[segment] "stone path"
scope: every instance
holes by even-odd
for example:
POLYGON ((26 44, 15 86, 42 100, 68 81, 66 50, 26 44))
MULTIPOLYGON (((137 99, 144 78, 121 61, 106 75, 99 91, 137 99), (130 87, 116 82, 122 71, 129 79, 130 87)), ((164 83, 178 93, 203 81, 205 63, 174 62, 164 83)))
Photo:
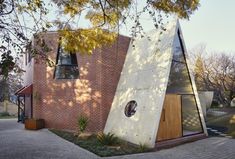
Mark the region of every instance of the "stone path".
MULTIPOLYGON (((22 124, 17 123, 15 119, 2 119, 0 122, 0 159, 95 159, 99 158, 99 157, 69 142, 64 140, 45 129, 38 131, 29 131, 24 129, 22 124)), ((209 138, 175 147, 170 149, 163 150, 156 152, 147 153, 112 157, 106 157, 106 159, 235 159, 235 139, 231 139, 219 137, 212 137, 209 138)))
POLYGON ((212 137, 210 138, 209 138, 198 141, 191 143, 186 144, 169 149, 161 150, 157 152, 141 154, 137 154, 128 156, 116 157, 112 157, 112 159, 235 159, 235 140, 233 139, 224 138, 220 137, 212 137))
POLYGON ((207 127, 207 130, 209 134, 213 134, 213 136, 217 136, 224 137, 232 139, 233 137, 220 131, 215 128, 207 127))
POLYGON ((37 131, 31 131, 23 129, 23 124, 16 122, 16 119, 1 119, 0 122, 0 159, 93 159, 98 158, 97 156, 59 137, 45 129, 37 131))

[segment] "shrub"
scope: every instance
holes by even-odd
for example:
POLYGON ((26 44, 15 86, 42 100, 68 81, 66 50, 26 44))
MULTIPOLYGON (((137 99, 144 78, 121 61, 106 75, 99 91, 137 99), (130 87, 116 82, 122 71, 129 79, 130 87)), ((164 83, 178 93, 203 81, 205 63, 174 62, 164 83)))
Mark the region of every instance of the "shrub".
POLYGON ((149 150, 149 147, 148 149, 147 145, 140 143, 138 148, 139 150, 139 152, 145 152, 149 150))
POLYGON ((7 112, 0 112, 0 116, 2 117, 6 117, 11 115, 7 112))
POLYGON ((114 134, 110 133, 106 134, 102 133, 98 133, 97 138, 98 141, 103 145, 110 145, 108 146, 113 145, 114 145, 118 143, 118 139, 114 134))
POLYGON ((84 132, 87 126, 89 121, 88 117, 87 117, 83 115, 82 115, 78 117, 78 125, 80 132, 84 132))

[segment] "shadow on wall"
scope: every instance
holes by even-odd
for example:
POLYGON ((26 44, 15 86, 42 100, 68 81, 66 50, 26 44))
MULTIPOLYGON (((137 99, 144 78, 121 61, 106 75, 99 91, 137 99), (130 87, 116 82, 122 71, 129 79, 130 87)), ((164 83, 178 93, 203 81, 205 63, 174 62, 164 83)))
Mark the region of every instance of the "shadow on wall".
MULTIPOLYGON (((34 118, 40 118, 45 119, 46 123, 46 127, 49 127, 61 129, 71 129, 75 130, 77 126, 77 118, 79 114, 83 114, 89 117, 90 121, 88 127, 88 131, 91 127, 92 130, 97 129, 101 127, 100 122, 96 122, 99 124, 91 123, 94 121, 99 121, 101 120, 100 116, 101 110, 100 106, 101 102, 101 95, 100 88, 96 86, 100 81, 96 74, 93 72, 99 71, 99 68, 95 68, 91 63, 96 63, 95 58, 91 58, 81 57, 77 55, 79 66, 80 75, 79 79, 54 79, 54 73, 55 67, 46 66, 45 62, 39 59, 35 59, 34 82, 34 118), (94 80, 92 83, 90 79, 94 80)), ((57 36, 52 34, 53 38, 45 38, 46 43, 53 49, 48 53, 50 59, 55 61, 58 48, 57 36)))
MULTIPOLYGON (((122 69, 122 61, 124 61, 126 52, 129 45, 129 38, 125 37, 119 37, 120 41, 118 46, 119 50, 118 56, 114 50, 117 48, 117 44, 100 49, 95 50, 92 56, 76 54, 80 73, 79 79, 54 79, 54 75, 55 67, 46 66, 45 62, 39 59, 35 60, 34 83, 34 101, 34 117, 45 119, 46 123, 46 127, 49 127, 61 129, 70 129, 74 130, 78 127, 76 126, 78 115, 83 114, 89 118, 89 123, 87 129, 89 131, 101 131, 105 125, 107 116, 112 102, 116 87, 116 84, 119 79, 120 70, 122 69)), ((48 54, 49 58, 56 62, 56 55, 58 48, 57 35, 52 33, 49 37, 44 37, 45 41, 51 48, 50 52, 48 54)))
POLYGON ((150 41, 146 38, 141 39, 135 41, 135 48, 129 48, 125 63, 115 96, 105 129, 105 132, 111 132, 123 139, 137 144, 146 144, 151 147, 155 141, 156 136, 156 132, 160 118, 162 106, 164 99, 168 77, 172 54, 171 54, 173 42, 169 41, 169 39, 173 34, 166 35, 161 37, 161 42, 158 41, 158 33, 149 35, 151 39, 150 41), (137 103, 136 112, 133 116, 129 117, 125 116, 125 112, 124 114, 126 104, 131 100, 135 100, 137 103))
MULTIPOLYGON (((93 119, 89 121, 96 121, 92 118, 97 116, 95 115, 100 112, 101 96, 101 92, 92 88, 93 83, 88 80, 87 77, 89 75, 88 71, 89 63, 85 64, 87 65, 80 67, 80 79, 53 79, 54 73, 54 68, 47 67, 47 71, 44 71, 46 75, 37 82, 35 82, 35 86, 39 88, 33 89, 39 93, 39 99, 35 100, 35 106, 38 111, 35 115, 46 120, 46 126, 50 127, 59 128, 66 128, 70 129, 72 128, 76 128, 77 117, 79 114, 83 114, 87 116, 91 119, 93 119)), ((99 118, 95 120, 100 120, 99 118)))

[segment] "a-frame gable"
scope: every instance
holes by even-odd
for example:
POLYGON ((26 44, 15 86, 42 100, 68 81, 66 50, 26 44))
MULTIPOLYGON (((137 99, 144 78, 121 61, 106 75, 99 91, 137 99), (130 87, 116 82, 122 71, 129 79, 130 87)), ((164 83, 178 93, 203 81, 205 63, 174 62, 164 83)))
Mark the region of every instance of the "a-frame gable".
MULTIPOLYGON (((205 135, 208 135, 206 127, 205 120, 204 118, 202 109, 198 94, 196 85, 194 77, 191 71, 192 69, 191 70, 192 65, 190 65, 190 63, 187 51, 184 40, 182 33, 181 26, 180 28, 179 21, 177 21, 177 33, 180 40, 180 44, 183 50, 183 53, 185 60, 187 68, 187 69, 189 76, 193 91, 194 97, 196 103, 195 107, 196 106, 198 112, 197 113, 199 114, 201 126, 202 126, 202 130, 205 135)), ((193 119, 189 119, 192 120, 193 122, 193 119)))
POLYGON ((130 44, 118 85, 116 91, 104 131, 106 133, 110 132, 127 141, 137 144, 145 144, 150 147, 154 147, 155 143, 158 126, 161 114, 162 107, 166 89, 167 81, 169 73, 172 54, 172 49, 173 41, 176 29, 176 23, 172 23, 167 27, 167 31, 162 33, 155 31, 151 32, 143 38, 140 38, 133 40, 135 47, 132 47, 132 43, 130 44), (151 40, 147 39, 149 35, 151 40), (127 110, 131 112, 125 113, 127 110), (124 114, 132 114, 127 116, 124 114))
MULTIPOLYGON (((160 122, 161 115, 163 110, 163 105, 167 87, 172 61, 173 57, 173 53, 175 50, 175 39, 180 31, 179 24, 178 22, 173 22, 168 26, 166 31, 161 34, 155 31, 150 32, 146 37, 137 39, 134 42, 135 47, 133 48, 131 43, 128 51, 121 75, 107 121, 104 131, 106 133, 110 132, 127 141, 137 144, 144 144, 150 147, 155 147, 156 138, 160 122), (151 40, 147 40, 149 35, 151 40)), ((195 83, 192 83, 191 88, 191 92, 194 92, 197 103, 200 102, 194 88, 195 83)), ((181 39, 183 47, 181 49, 185 49, 182 37, 181 39)), ((192 79, 192 75, 189 75, 188 79, 192 79)), ((201 116, 200 108, 199 110, 201 119, 204 120, 201 116)), ((187 58, 185 58, 186 64, 187 62, 187 58)), ((200 107, 200 103, 196 106, 200 107)), ((203 126, 204 121, 202 123, 203 126)))

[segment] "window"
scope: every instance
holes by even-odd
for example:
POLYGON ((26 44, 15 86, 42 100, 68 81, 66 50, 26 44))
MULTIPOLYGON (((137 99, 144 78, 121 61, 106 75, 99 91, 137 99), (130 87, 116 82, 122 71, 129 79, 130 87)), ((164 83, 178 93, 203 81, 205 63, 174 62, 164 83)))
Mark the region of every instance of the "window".
POLYGON ((25 66, 27 66, 27 53, 24 55, 25 59, 25 66))
POLYGON ((25 61, 25 65, 26 65, 31 62, 32 56, 32 42, 30 42, 26 47, 25 61))
POLYGON ((182 94, 193 94, 193 91, 189 75, 188 69, 187 67, 185 58, 183 52, 184 54, 183 46, 182 48, 182 43, 180 39, 179 32, 178 33, 178 37, 176 40, 177 47, 176 48, 174 51, 173 58, 172 62, 171 67, 167 89, 167 93, 182 94))
POLYGON ((124 112, 127 117, 130 117, 134 115, 136 111, 137 103, 136 101, 132 100, 128 102, 125 108, 125 111, 124 112))
POLYGON ((55 79, 75 79, 79 78, 79 70, 76 55, 75 53, 69 53, 65 52, 63 48, 59 45, 58 51, 57 58, 56 62, 55 75, 54 74, 55 79))
POLYGON ((30 63, 32 58, 31 51, 30 49, 27 54, 28 56, 28 63, 30 63))
POLYGON ((192 94, 193 92, 193 91, 190 79, 187 68, 186 64, 173 61, 172 62, 171 69, 169 77, 167 89, 167 93, 180 94, 192 94))
POLYGON ((179 30, 178 32, 178 37, 175 42, 176 46, 174 52, 171 67, 166 93, 169 94, 176 94, 181 95, 182 115, 182 124, 183 136, 185 136, 199 133, 203 132, 200 118, 195 97, 192 86, 191 80, 189 74, 188 68, 185 57, 183 45, 181 40, 179 30))
POLYGON ((201 125, 199 114, 198 112, 196 103, 194 95, 182 95, 181 100, 182 98, 182 112, 183 136, 189 135, 197 133, 199 133, 203 132, 201 125))

